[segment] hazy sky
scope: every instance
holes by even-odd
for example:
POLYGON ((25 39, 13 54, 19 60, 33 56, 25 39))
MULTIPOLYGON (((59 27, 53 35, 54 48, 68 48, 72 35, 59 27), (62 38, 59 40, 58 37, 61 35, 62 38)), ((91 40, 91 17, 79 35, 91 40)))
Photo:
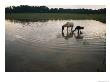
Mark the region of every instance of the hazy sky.
MULTIPOLYGON (((87 5, 84 5, 80 4, 82 5, 76 4, 75 3, 79 2, 77 1, 82 1, 80 0, 5 0, 5 4, 6 8, 7 6, 11 6, 15 5, 13 6, 24 5, 28 5, 32 6, 30 5, 35 6, 44 5, 49 7, 50 8, 83 8, 94 9, 105 8, 105 6, 103 5, 89 5, 85 4, 87 5)), ((90 2, 89 0, 85 0, 85 1, 89 1, 90 2)))
POLYGON ((82 8, 95 9, 105 8, 105 6, 103 5, 46 5, 50 8, 82 8))

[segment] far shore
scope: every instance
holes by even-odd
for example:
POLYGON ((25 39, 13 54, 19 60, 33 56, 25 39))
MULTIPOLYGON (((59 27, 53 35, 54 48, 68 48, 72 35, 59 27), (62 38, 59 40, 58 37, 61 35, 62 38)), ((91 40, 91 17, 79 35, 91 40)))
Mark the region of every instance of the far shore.
POLYGON ((73 20, 96 20, 101 22, 106 23, 106 14, 80 14, 66 13, 6 13, 5 15, 5 19, 15 20, 24 21, 30 21, 45 20, 70 20, 68 19, 73 20))

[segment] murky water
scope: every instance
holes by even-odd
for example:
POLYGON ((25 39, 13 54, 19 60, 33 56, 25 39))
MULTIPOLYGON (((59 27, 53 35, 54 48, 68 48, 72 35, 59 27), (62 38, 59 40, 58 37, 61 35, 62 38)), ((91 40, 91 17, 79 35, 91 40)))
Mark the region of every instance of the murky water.
POLYGON ((34 72, 41 71, 46 71, 60 72, 64 71, 64 72, 68 71, 79 72, 85 72, 85 71, 89 72, 106 71, 106 24, 102 23, 98 21, 92 20, 53 20, 45 21, 31 22, 27 22, 13 21, 7 20, 5 21, 6 33, 6 46, 5 65, 6 71, 36 71, 34 72), (77 25, 84 26, 84 29, 82 30, 82 34, 78 34, 76 30, 76 32, 72 34, 69 28, 68 33, 66 28, 64 29, 64 33, 62 33, 62 29, 61 26, 67 22, 69 21, 74 23, 74 29, 77 25))

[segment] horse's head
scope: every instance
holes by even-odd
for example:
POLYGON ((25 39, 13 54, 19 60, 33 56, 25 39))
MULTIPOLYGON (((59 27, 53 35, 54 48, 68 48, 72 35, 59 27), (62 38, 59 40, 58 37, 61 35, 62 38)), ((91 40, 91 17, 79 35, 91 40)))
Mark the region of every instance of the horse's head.
POLYGON ((84 29, 84 27, 81 27, 81 29, 84 29))

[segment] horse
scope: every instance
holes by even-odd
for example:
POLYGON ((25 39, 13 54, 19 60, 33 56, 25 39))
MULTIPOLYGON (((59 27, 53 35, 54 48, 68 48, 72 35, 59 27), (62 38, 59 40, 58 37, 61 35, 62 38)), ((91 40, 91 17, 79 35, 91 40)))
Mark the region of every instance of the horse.
POLYGON ((72 22, 68 22, 62 26, 62 33, 65 27, 67 27, 67 32, 68 30, 68 28, 71 27, 71 31, 72 31, 74 24, 72 22))
POLYGON ((77 25, 74 31, 73 29, 73 32, 77 30, 78 30, 78 35, 79 33, 79 31, 80 31, 80 35, 82 32, 80 30, 82 29, 84 29, 84 27, 78 26, 77 25))

